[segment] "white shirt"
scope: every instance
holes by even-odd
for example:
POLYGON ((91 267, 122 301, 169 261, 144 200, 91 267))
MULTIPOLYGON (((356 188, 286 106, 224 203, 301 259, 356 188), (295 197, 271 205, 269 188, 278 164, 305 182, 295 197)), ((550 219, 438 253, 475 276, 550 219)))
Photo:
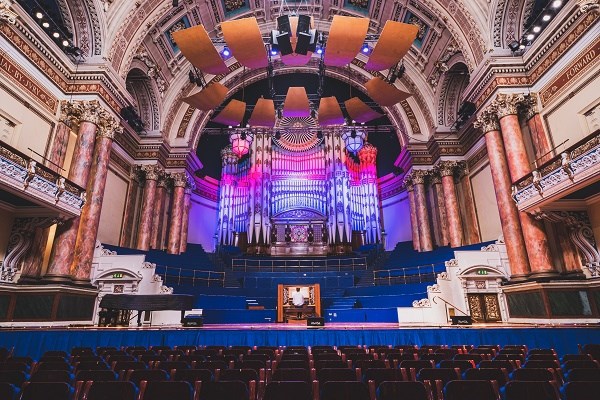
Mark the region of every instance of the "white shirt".
POLYGON ((302 293, 298 291, 295 291, 292 296, 292 302, 294 306, 302 306, 304 303, 304 298, 302 293))

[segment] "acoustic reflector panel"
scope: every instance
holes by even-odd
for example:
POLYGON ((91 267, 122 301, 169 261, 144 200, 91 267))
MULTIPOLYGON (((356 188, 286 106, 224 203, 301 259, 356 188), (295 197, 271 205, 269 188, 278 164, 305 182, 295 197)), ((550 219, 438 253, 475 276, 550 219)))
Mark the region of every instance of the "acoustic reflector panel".
POLYGON ((283 113, 283 117, 310 117, 310 106, 308 98, 306 91, 304 87, 289 87, 284 104, 283 113))
POLYGON ((262 36, 256 18, 251 17, 222 22, 221 26, 225 40, 234 57, 244 66, 250 68, 265 68, 268 64, 268 59, 262 36))
POLYGON ((273 100, 269 99, 259 98, 255 106, 251 116, 249 120, 249 125, 253 127, 267 127, 272 128, 275 124, 275 109, 273 100))
POLYGON ((246 103, 235 99, 232 99, 217 116, 213 118, 213 121, 224 125, 237 126, 241 123, 244 117, 245 112, 246 108, 246 103))
POLYGON ((228 90, 227 88, 218 82, 216 82, 209 85, 201 91, 183 99, 183 101, 198 109, 205 111, 209 111, 214 109, 220 105, 226 97, 228 90))
POLYGON ((378 104, 382 106, 392 106, 406 99, 411 96, 411 94, 400 90, 393 85, 389 84, 379 77, 375 77, 368 81, 365 85, 369 96, 378 104))
POLYGON ((349 116, 355 121, 359 123, 365 123, 382 117, 382 115, 371 108, 361 100, 357 97, 353 97, 344 103, 349 116))
POLYGON ((340 125, 344 124, 344 117, 341 109, 335 96, 321 98, 318 113, 318 117, 319 125, 323 126, 340 125))
POLYGON ((184 56, 197 68, 206 73, 217 75, 229 73, 229 71, 223 60, 213 44, 206 31, 202 25, 198 25, 190 28, 173 32, 172 36, 174 40, 184 56))
POLYGON ((419 28, 413 24, 409 24, 388 20, 385 25, 380 37, 373 50, 365 67, 366 70, 377 71, 388 69, 397 64, 406 54, 416 38, 419 28))
POLYGON ((359 52, 364 42, 369 26, 369 18, 360 18, 335 15, 330 28, 324 59, 326 66, 332 66, 343 67, 351 62, 359 52))

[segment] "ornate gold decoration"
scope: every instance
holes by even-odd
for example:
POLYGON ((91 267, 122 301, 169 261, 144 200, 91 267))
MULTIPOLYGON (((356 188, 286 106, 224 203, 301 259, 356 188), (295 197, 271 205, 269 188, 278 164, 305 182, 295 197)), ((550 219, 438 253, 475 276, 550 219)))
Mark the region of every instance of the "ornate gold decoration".
POLYGON ((426 178, 429 174, 429 171, 425 170, 413 170, 412 175, 412 180, 415 185, 418 184, 425 184, 426 178))
POLYGON ((600 13, 600 0, 579 0, 578 4, 580 9, 583 13, 586 13, 591 12, 596 14, 600 13))
POLYGON ((11 0, 0 0, 0 23, 3 22, 7 22, 11 24, 15 24, 16 23, 17 15, 14 11, 11 10, 12 2, 11 0))
POLYGON ((458 161, 441 161, 436 167, 436 169, 441 177, 448 176, 453 176, 457 169, 459 168, 460 164, 458 161))
POLYGON ((521 94, 505 93, 500 93, 492 103, 497 111, 498 118, 501 119, 506 116, 513 115, 517 115, 518 113, 519 106, 525 102, 525 95, 521 94))
POLYGON ((97 125, 100 118, 106 112, 100 104, 98 100, 83 101, 75 100, 77 101, 68 102, 66 106, 66 112, 70 117, 70 119, 78 123, 85 122, 90 122, 97 125))
POLYGON ((412 176, 410 174, 406 174, 403 181, 403 186, 405 187, 407 191, 412 192, 414 188, 414 185, 412 180, 412 176))
POLYGON ((188 185, 188 181, 190 181, 190 179, 187 173, 188 172, 177 172, 179 173, 174 173, 171 175, 173 179, 173 183, 175 187, 184 187, 184 188, 188 185))
POLYGON ((535 115, 539 113, 538 104, 538 96, 536 93, 532 93, 527 95, 521 105, 521 111, 524 118, 527 121, 534 117, 535 115))
POLYGON ((157 185, 158 187, 167 188, 169 185, 169 181, 171 178, 171 174, 163 171, 163 173, 159 176, 157 185))
POLYGON ((430 173, 430 181, 431 185, 441 184, 441 176, 438 169, 436 168, 434 168, 430 173))
POLYGON ((115 134, 123 134, 123 128, 120 124, 120 121, 109 114, 107 111, 103 110, 103 111, 99 113, 99 118, 97 123, 98 129, 96 137, 99 138, 104 137, 102 138, 114 139, 115 134))
POLYGON ((481 130, 485 134, 492 131, 499 131, 500 127, 496 109, 493 105, 490 105, 479 114, 474 124, 474 127, 481 130))
POLYGON ((156 164, 152 164, 148 165, 143 165, 141 166, 141 170, 145 175, 145 179, 148 180, 159 180, 159 179, 164 173, 164 171, 156 164))

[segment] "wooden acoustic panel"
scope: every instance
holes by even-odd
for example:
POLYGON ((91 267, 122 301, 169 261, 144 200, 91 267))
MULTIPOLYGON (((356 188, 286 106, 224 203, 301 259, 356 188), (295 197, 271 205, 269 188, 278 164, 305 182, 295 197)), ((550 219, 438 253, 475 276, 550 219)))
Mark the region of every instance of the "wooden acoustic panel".
POLYGON ((382 115, 371 108, 365 103, 357 97, 354 97, 344 102, 347 111, 351 118, 355 121, 359 123, 365 123, 382 117, 382 115))
POLYGON ((225 74, 229 72, 228 68, 225 64, 219 53, 214 46, 208 34, 202 25, 198 25, 187 29, 176 31, 172 33, 173 38, 184 56, 197 68, 206 73, 217 75, 221 74, 225 74))
POLYGON ((344 122, 344 117, 342 111, 340 107, 337 99, 335 96, 321 98, 318 113, 318 119, 319 125, 323 126, 342 125, 344 122))
POLYGON ((274 101, 270 99, 259 98, 255 106, 251 116, 249 120, 249 125, 255 127, 268 127, 272 128, 275 124, 275 112, 274 101))
POLYGON ((388 20, 385 25, 380 37, 373 50, 365 67, 366 70, 377 71, 388 69, 397 64, 406 54, 409 50, 417 35, 419 27, 413 24, 407 24, 395 21, 388 20))
POLYGON ((360 51, 365 39, 369 25, 369 18, 362 18, 334 15, 330 29, 326 49, 324 57, 324 61, 327 66, 333 66, 342 67, 350 63, 360 51))
POLYGON ((225 86, 218 82, 216 82, 209 85, 201 91, 194 94, 183 99, 183 101, 196 108, 205 111, 213 110, 223 102, 227 94, 228 90, 225 86))
POLYGON ((251 17, 222 22, 221 26, 225 40, 233 55, 241 65, 250 68, 265 68, 268 64, 268 59, 262 36, 256 18, 251 17))
POLYGON ((411 96, 411 94, 403 91, 393 85, 389 84, 379 77, 374 77, 365 84, 369 96, 377 103, 382 106, 392 106, 406 99, 411 96))
POLYGON ((308 97, 306 91, 304 87, 289 87, 284 104, 283 113, 283 117, 310 117, 310 107, 308 97))
POLYGON ((215 122, 231 126, 239 126, 243 119, 245 113, 246 107, 246 103, 235 99, 232 99, 224 108, 213 120, 215 122))

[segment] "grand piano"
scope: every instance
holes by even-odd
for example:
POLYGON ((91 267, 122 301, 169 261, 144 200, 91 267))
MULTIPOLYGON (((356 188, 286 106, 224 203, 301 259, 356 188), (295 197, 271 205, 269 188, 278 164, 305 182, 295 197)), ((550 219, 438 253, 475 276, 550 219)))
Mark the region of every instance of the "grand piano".
POLYGON ((186 310, 192 310, 194 303, 194 295, 174 294, 138 295, 124 294, 105 294, 101 300, 99 307, 105 311, 100 311, 100 318, 99 325, 110 326, 123 325, 128 326, 131 311, 137 311, 137 325, 141 326, 142 311, 153 311, 176 310, 181 311, 181 322, 183 323, 184 314, 186 310))

